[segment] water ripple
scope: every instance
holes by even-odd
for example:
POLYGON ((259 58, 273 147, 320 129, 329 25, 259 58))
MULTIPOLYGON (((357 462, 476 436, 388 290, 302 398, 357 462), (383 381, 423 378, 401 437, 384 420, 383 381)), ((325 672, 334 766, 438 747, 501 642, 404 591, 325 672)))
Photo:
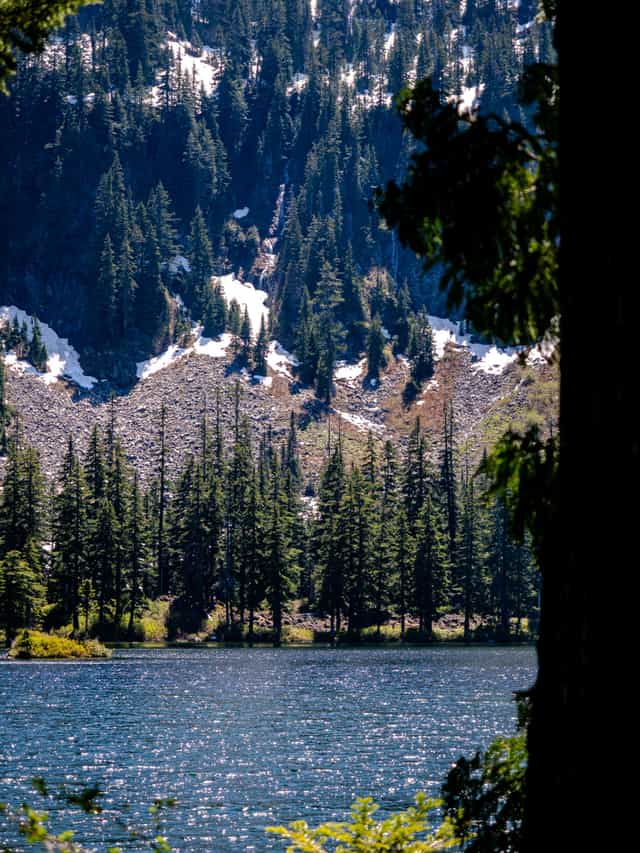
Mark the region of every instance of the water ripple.
POLYGON ((250 649, 120 651, 109 661, 90 663, 0 663, 0 707, 2 711, 0 801, 21 802, 29 794, 29 779, 40 774, 51 784, 99 784, 107 793, 103 816, 89 820, 60 806, 52 816, 51 827, 75 825, 78 839, 89 844, 117 843, 131 851, 138 849, 112 821, 125 805, 128 826, 148 825, 148 808, 154 797, 176 796, 179 806, 167 813, 166 824, 171 843, 183 853, 283 850, 283 842, 265 835, 264 826, 301 817, 311 822, 344 818, 355 795, 373 795, 387 810, 405 806, 420 789, 436 795, 444 775, 455 758, 487 745, 494 736, 511 732, 516 718, 511 692, 528 687, 534 678, 535 654, 528 648, 440 648, 432 649, 250 649))

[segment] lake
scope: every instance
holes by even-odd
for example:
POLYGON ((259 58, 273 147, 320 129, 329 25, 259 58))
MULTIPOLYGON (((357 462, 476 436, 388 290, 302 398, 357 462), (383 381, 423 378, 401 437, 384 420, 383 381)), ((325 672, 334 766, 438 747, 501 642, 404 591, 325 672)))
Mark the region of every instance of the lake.
MULTIPOLYGON (((148 807, 156 796, 175 796, 178 805, 167 812, 165 829, 175 849, 191 853, 284 850, 283 841, 265 834, 264 826, 304 817, 311 824, 345 817, 355 796, 372 795, 387 811, 407 806, 419 790, 435 796, 451 763, 515 729, 516 709, 511 694, 532 684, 535 674, 535 651, 529 647, 442 647, 428 648, 256 648, 118 650, 110 660, 89 662, 0 662, 0 801, 40 803, 30 787, 31 777, 43 776, 49 784, 97 784, 106 792, 103 815, 87 818, 76 811, 50 810, 52 828, 76 826, 76 839, 92 846, 118 842, 129 850, 143 849, 141 842, 126 842, 126 833, 113 820, 126 804, 129 825, 148 825, 148 807)), ((8 834, 0 816, 0 841, 8 834)))

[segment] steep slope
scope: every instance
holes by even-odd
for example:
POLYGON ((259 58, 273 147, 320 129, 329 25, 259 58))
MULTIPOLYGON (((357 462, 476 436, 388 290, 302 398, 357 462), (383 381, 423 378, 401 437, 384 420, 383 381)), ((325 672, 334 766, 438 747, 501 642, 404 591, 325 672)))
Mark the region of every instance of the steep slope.
POLYGON ((369 205, 373 188, 405 172, 412 145, 393 110, 393 94, 419 77, 430 74, 445 96, 526 119, 515 102, 515 82, 524 64, 549 52, 548 31, 533 20, 535 3, 389 0, 303 2, 299 0, 209 0, 196 8, 168 1, 149 12, 143 0, 89 7, 70 19, 41 56, 23 60, 9 98, 0 101, 0 137, 5 154, 0 171, 0 303, 18 305, 57 329, 82 354, 88 373, 124 385, 133 380, 131 365, 178 343, 186 323, 225 324, 229 318, 213 318, 209 276, 232 273, 268 291, 276 335, 290 351, 303 347, 300 311, 307 298, 311 333, 316 333, 326 309, 324 280, 335 281, 351 357, 363 348, 367 329, 377 312, 392 335, 399 316, 398 294, 405 283, 415 311, 425 303, 431 313, 442 313, 444 304, 433 276, 425 277, 415 257, 399 248, 394 234, 383 228, 369 205))
POLYGON ((114 395, 106 382, 86 389, 66 380, 50 381, 50 374, 41 374, 9 359, 7 374, 7 400, 18 414, 23 434, 39 451, 46 474, 56 475, 70 436, 83 454, 95 422, 105 428, 113 417, 128 456, 148 482, 157 471, 161 407, 165 405, 169 472, 176 473, 187 454, 198 448, 202 418, 214 423, 218 407, 225 435, 231 436, 235 415, 235 395, 238 388, 240 417, 247 416, 256 440, 269 429, 277 436, 285 433, 292 411, 299 428, 300 457, 306 481, 313 485, 326 459, 327 447, 340 436, 348 457, 361 458, 369 431, 376 442, 403 443, 418 417, 430 434, 434 454, 439 450, 445 403, 453 402, 458 446, 474 464, 506 426, 536 422, 546 429, 555 422, 557 403, 557 369, 534 351, 523 366, 515 355, 502 352, 497 359, 477 358, 463 338, 452 336, 453 325, 443 321, 441 333, 436 332, 436 366, 434 376, 409 406, 403 404, 403 391, 409 377, 408 360, 388 354, 388 364, 375 388, 365 380, 364 361, 340 364, 335 372, 335 394, 330 407, 320 402, 311 389, 302 387, 293 377, 288 355, 272 344, 266 381, 239 369, 231 347, 223 341, 202 342, 202 337, 180 352, 167 351, 173 358, 158 357, 155 367, 128 392, 114 395))

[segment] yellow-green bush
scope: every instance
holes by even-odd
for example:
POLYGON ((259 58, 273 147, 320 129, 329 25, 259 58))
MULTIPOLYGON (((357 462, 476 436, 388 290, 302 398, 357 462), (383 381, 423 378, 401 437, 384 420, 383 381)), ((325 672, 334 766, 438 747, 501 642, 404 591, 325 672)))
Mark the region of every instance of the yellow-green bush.
POLYGON ((370 626, 362 630, 362 641, 367 643, 384 642, 400 642, 400 625, 382 625, 380 629, 380 634, 378 635, 377 626, 370 626))
POLYGON ((354 803, 350 821, 325 823, 313 828, 304 821, 295 821, 287 827, 282 826, 268 827, 267 831, 277 834, 286 839, 288 853, 327 853, 336 849, 342 853, 388 853, 401 850, 413 853, 450 849, 456 845, 451 824, 447 819, 435 830, 429 825, 429 814, 442 803, 438 800, 428 800, 424 794, 418 794, 415 799, 415 805, 378 821, 374 816, 379 806, 370 798, 360 798, 354 803))
POLYGON ((314 632, 312 629, 294 625, 287 625, 283 627, 282 634, 282 641, 288 644, 311 644, 314 640, 314 632))
POLYGON ((25 629, 14 641, 9 652, 9 656, 18 659, 35 659, 109 657, 112 653, 97 641, 93 640, 79 642, 65 637, 25 629))

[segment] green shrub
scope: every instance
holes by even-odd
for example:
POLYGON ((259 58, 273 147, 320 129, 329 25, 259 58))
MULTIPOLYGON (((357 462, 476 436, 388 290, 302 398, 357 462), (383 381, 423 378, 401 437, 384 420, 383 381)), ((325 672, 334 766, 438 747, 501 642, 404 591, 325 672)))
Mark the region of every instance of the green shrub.
POLYGON ((517 853, 523 848, 522 823, 524 811, 524 785, 527 762, 526 733, 522 731, 515 736, 495 739, 485 753, 478 752, 471 760, 461 757, 449 772, 442 790, 444 801, 444 813, 449 818, 463 850, 473 853, 492 853, 497 850, 503 853, 517 853))
POLYGON ((417 794, 416 805, 378 821, 373 817, 378 808, 372 798, 358 798, 352 807, 351 821, 341 823, 330 822, 311 829, 305 821, 297 821, 287 826, 268 827, 268 831, 286 838, 289 843, 286 853, 327 853, 334 850, 344 853, 392 853, 398 851, 417 853, 447 849, 455 846, 456 841, 452 833, 450 822, 446 819, 437 830, 432 830, 428 821, 429 813, 440 805, 441 801, 427 799, 424 794, 417 794))
POLYGON ((362 642, 366 643, 389 642, 400 642, 400 625, 382 625, 378 634, 377 627, 373 626, 366 628, 362 631, 362 642))
POLYGON ((289 644, 311 644, 314 640, 314 632, 312 629, 294 625, 287 625, 283 627, 282 634, 282 642, 289 644))
POLYGON ((65 637, 25 629, 14 641, 9 652, 9 656, 18 659, 41 659, 74 658, 109 657, 111 652, 95 640, 91 640, 79 642, 65 637))
POLYGON ((159 642, 165 640, 167 632, 166 625, 164 619, 160 620, 154 616, 148 615, 143 615, 141 619, 136 623, 139 627, 142 640, 148 642, 159 642))

